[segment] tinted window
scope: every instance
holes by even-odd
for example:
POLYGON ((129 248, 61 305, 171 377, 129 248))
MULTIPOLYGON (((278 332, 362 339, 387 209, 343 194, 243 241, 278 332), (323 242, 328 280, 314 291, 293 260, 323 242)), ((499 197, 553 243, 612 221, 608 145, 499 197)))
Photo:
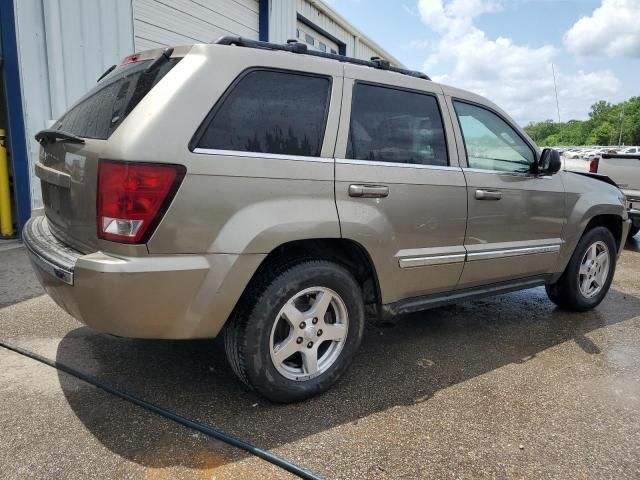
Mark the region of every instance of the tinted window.
POLYGON ((443 124, 436 98, 429 95, 357 83, 354 87, 349 137, 347 149, 347 158, 365 160, 433 165, 447 165, 448 161, 443 124))
POLYGON ((180 59, 172 59, 152 71, 146 71, 153 60, 141 61, 120 66, 102 80, 55 123, 52 128, 65 131, 86 138, 107 139, 144 97, 175 65, 180 59))
POLYGON ((516 132, 513 128, 493 112, 480 107, 460 102, 454 102, 455 108, 463 134, 467 153, 469 168, 514 172, 529 172, 532 164, 535 160, 535 155, 531 148, 516 132))
POLYGON ((244 76, 233 88, 220 107, 214 111, 214 115, 197 147, 216 149, 310 156, 319 156, 323 139, 330 86, 330 82, 328 78, 273 71, 253 71, 244 76))

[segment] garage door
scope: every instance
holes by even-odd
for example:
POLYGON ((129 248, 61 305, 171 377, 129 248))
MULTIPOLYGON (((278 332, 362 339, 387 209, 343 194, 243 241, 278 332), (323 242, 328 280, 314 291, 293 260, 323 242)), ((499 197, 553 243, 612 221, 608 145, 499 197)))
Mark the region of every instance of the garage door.
POLYGON ((135 43, 136 51, 164 46, 211 42, 223 35, 237 35, 258 40, 258 0, 133 0, 133 8, 135 43))
POLYGON ((300 21, 297 21, 297 35, 298 41, 305 43, 311 49, 321 51, 328 53, 339 53, 339 48, 336 43, 300 21))

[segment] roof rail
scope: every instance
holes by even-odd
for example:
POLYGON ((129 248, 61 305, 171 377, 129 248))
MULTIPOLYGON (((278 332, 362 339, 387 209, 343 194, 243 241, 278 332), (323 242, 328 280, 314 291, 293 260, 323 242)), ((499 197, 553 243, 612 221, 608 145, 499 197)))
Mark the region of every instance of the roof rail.
POLYGON ((223 45, 234 45, 242 47, 272 50, 288 51, 289 52, 314 56, 359 65, 390 71, 422 79, 427 80, 432 80, 424 73, 400 68, 392 66, 389 62, 378 57, 372 57, 370 61, 358 59, 337 54, 316 51, 308 49, 306 44, 293 40, 288 40, 287 44, 279 44, 253 40, 238 36, 222 36, 212 43, 223 45))

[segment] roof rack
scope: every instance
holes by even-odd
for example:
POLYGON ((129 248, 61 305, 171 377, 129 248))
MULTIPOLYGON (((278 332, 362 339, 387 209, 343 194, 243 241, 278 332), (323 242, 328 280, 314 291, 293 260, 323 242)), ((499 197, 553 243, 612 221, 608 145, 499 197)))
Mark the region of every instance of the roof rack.
POLYGON ((288 40, 287 44, 279 44, 249 39, 238 36, 222 36, 213 43, 221 45, 234 45, 242 47, 272 50, 277 50, 320 57, 347 63, 355 64, 398 73, 426 80, 431 80, 429 76, 421 72, 400 68, 390 65, 389 61, 376 57, 371 57, 370 61, 358 59, 337 54, 309 50, 306 45, 296 40, 288 40))

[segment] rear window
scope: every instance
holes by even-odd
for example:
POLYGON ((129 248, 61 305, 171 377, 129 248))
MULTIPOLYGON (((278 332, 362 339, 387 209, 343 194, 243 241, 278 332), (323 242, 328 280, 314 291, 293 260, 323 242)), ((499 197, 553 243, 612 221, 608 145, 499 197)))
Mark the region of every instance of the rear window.
POLYGON ((446 166, 448 162, 446 143, 442 119, 436 98, 431 95, 381 86, 357 83, 354 87, 349 135, 346 158, 353 159, 383 162, 446 166))
POLYGON ((146 68, 151 64, 153 60, 145 60, 120 66, 103 79, 54 124, 52 128, 70 133, 84 138, 107 139, 144 97, 178 62, 180 58, 173 58, 150 72, 145 72, 146 68))
POLYGON ((305 156, 319 156, 323 141, 331 82, 329 78, 310 75, 276 71, 256 70, 248 73, 239 80, 226 97, 210 114, 211 119, 196 147, 214 149, 305 156))

